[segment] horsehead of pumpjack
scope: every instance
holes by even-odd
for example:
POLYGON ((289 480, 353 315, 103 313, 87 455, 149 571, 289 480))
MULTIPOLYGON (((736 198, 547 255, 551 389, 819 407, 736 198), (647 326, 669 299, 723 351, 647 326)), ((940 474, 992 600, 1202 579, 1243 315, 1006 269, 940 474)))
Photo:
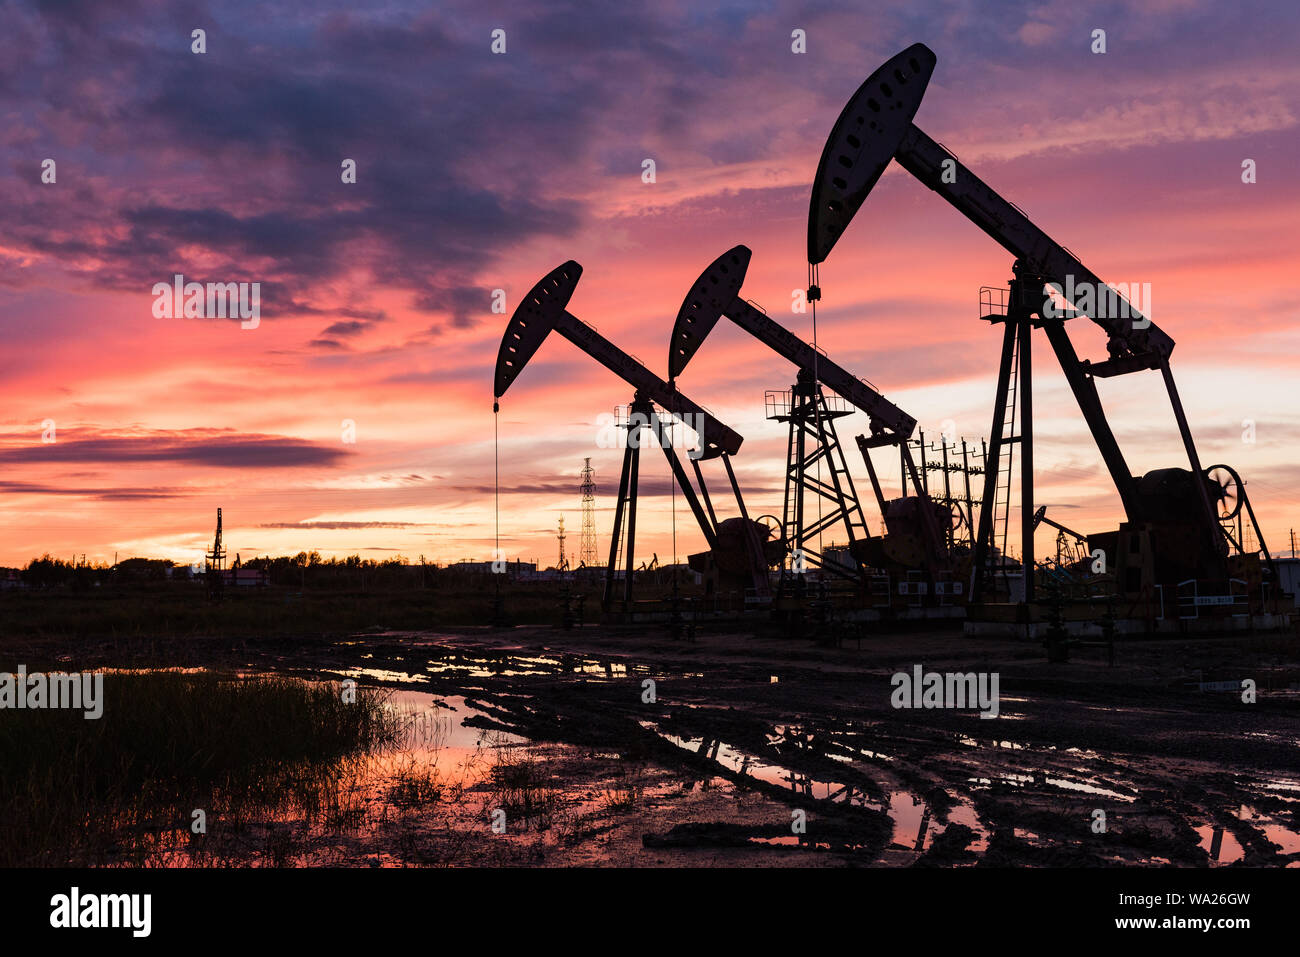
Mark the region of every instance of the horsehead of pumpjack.
POLYGON ((724 252, 703 271, 686 295, 675 321, 670 342, 669 377, 673 381, 684 369, 720 318, 724 316, 800 368, 811 372, 815 368, 819 380, 857 408, 870 415, 874 444, 896 444, 910 436, 915 429, 916 420, 884 397, 866 382, 849 372, 742 298, 740 293, 752 254, 746 246, 738 245, 724 252))
MULTIPOLYGON (((1012 304, 1019 289, 1046 332, 1114 482, 1130 521, 1169 526, 1178 514, 1182 525, 1196 528, 1203 547, 1195 549, 1195 535, 1186 542, 1209 560, 1196 563, 1198 574, 1222 574, 1229 543, 1241 554, 1241 547, 1220 524, 1216 506, 1227 499, 1221 467, 1202 468, 1169 367, 1174 341, 1119 291, 1099 279, 1071 251, 1041 230, 1018 208, 965 168, 955 156, 916 126, 913 121, 936 66, 936 55, 920 42, 893 56, 872 73, 851 97, 834 124, 820 158, 811 194, 807 239, 809 264, 824 262, 892 159, 946 201, 1016 257, 1012 304), (1161 372, 1191 469, 1161 469, 1136 477, 1129 471, 1102 408, 1093 380, 1145 370, 1161 372), (1098 361, 1080 360, 1058 320, 1085 316, 1106 331, 1108 358, 1098 361), (1064 299, 1065 307, 1054 316, 1048 304, 1050 284, 1054 301, 1064 299)), ((1179 565, 1173 548, 1167 549, 1170 567, 1179 565)), ((1169 542, 1181 539, 1167 527, 1163 538, 1169 542)), ((1244 487, 1236 485, 1232 494, 1244 497, 1244 487)), ((1261 540, 1261 553, 1271 562, 1261 540)))
POLYGON ((742 244, 726 251, 707 267, 690 289, 675 320, 670 345, 668 366, 670 382, 676 380, 732 302, 739 296, 752 255, 751 250, 742 244))
POLYGON ((744 440, 741 436, 653 374, 639 362, 603 337, 592 327, 568 312, 567 307, 583 271, 580 264, 570 259, 554 269, 533 286, 518 305, 505 330, 499 349, 494 378, 494 395, 499 401, 552 330, 557 331, 660 407, 683 421, 699 434, 702 447, 694 458, 709 459, 724 454, 735 454, 744 440))
POLYGON ((564 312, 582 274, 582 266, 575 261, 569 260, 554 269, 540 280, 520 302, 510 320, 499 347, 494 379, 494 397, 499 400, 522 371, 554 326, 554 318, 564 312))
MULTIPOLYGON (((933 51, 918 42, 889 59, 867 78, 849 100, 833 126, 819 160, 810 199, 808 230, 808 259, 811 264, 823 263, 892 160, 947 200, 1017 258, 1025 272, 1055 283, 1072 274, 1079 289, 1088 281, 1100 282, 1075 256, 1032 223, 1025 214, 962 166, 956 158, 912 123, 938 61, 933 51)), ((1088 315, 1109 333, 1111 355, 1129 355, 1153 362, 1171 353, 1175 342, 1128 302, 1129 309, 1124 317, 1088 315)), ((1089 314, 1073 304, 1080 315, 1089 314)))
POLYGON ((887 167, 911 125, 938 59, 930 49, 919 43, 896 55, 871 74, 847 103, 832 128, 818 165, 811 196, 808 229, 808 261, 814 265, 823 262, 887 167))

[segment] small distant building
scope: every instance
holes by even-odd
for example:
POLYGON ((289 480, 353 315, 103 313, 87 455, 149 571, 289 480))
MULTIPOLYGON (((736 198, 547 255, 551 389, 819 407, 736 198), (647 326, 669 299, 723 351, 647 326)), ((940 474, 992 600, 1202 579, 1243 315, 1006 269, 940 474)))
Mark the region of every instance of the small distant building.
MULTIPOLYGON (((265 587, 270 584, 268 574, 264 569, 240 567, 221 570, 223 585, 227 587, 265 587)), ((168 570, 169 577, 175 581, 206 581, 206 569, 201 567, 196 572, 190 565, 178 565, 168 570)))
POLYGON ((1278 576, 1278 587, 1282 593, 1291 593, 1295 607, 1300 607, 1300 558, 1294 557, 1275 558, 1273 563, 1276 567, 1278 576))
MULTIPOLYGON (((465 560, 448 565, 448 571, 470 574, 494 574, 494 561, 477 561, 465 560)), ((518 560, 507 560, 504 574, 514 578, 532 578, 538 576, 537 562, 526 562, 518 560)))
POLYGON ((858 563, 846 545, 840 545, 832 543, 823 550, 823 559, 825 567, 838 566, 842 571, 856 572, 858 568, 858 563))
POLYGON ((264 587, 268 585, 269 581, 266 571, 261 569, 240 567, 224 570, 224 584, 229 587, 264 587))

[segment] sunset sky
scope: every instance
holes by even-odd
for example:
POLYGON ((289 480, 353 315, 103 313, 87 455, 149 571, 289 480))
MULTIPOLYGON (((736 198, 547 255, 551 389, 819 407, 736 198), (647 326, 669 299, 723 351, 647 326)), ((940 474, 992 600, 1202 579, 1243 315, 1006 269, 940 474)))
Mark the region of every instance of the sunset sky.
MULTIPOLYGON (((0 3, 0 564, 21 565, 37 554, 200 559, 221 506, 231 557, 300 552, 445 562, 490 556, 494 541, 492 371, 506 316, 491 313, 492 290, 505 289, 508 311, 543 274, 569 258, 585 267, 569 310, 664 376, 671 323, 691 283, 715 256, 741 242, 755 253, 742 294, 809 340, 812 316, 791 314, 791 291, 805 285, 807 197, 823 143, 844 102, 876 65, 914 41, 931 46, 939 61, 916 122, 1107 281, 1151 283, 1154 319, 1177 343, 1172 363, 1204 464, 1226 462, 1241 471, 1273 552, 1288 552, 1288 529, 1300 525, 1300 262, 1300 15, 1292 2, 975 3, 390 3, 364 13, 345 3, 0 3), (154 317, 152 287, 178 273, 198 282, 261 282, 261 322, 154 317), (1089 52, 1095 28, 1107 30, 1107 53, 1089 52), (791 53, 793 29, 807 31, 807 54, 791 53), (206 54, 191 53, 193 29, 206 30, 206 54), (1256 160, 1258 183, 1241 182, 1245 158, 1256 160), (506 53, 490 52, 495 28, 506 30, 506 53), (41 182, 44 159, 56 160, 56 183, 41 182), (643 159, 655 159, 657 181, 642 183, 643 159), (340 181, 347 158, 356 160, 356 184, 340 181)), ((945 420, 976 442, 990 429, 1000 331, 978 320, 978 287, 1008 280, 1011 256, 894 163, 821 270, 818 345, 937 434, 945 420)), ((500 541, 508 556, 554 563, 560 513, 578 546, 580 468, 589 455, 597 472, 599 550, 607 550, 621 451, 599 446, 599 417, 631 399, 631 389, 558 336, 551 336, 503 399, 500 414, 500 541)), ((735 464, 751 513, 780 513, 784 426, 764 420, 763 391, 790 388, 794 367, 723 321, 677 384, 746 438, 735 464)), ((1086 532, 1115 526, 1119 501, 1042 334, 1035 361, 1038 499, 1057 520, 1086 532)), ((1187 464, 1156 372, 1099 383, 1132 471, 1187 464)), ((668 467, 658 452, 646 455, 638 551, 672 557, 668 467)), ((1101 330, 1081 319, 1068 328, 1084 356, 1105 358, 1101 330)), ((679 555, 702 546, 678 496, 679 555)), ((867 424, 860 413, 839 424, 846 443, 867 424)), ((870 488, 855 449, 849 461, 864 496, 870 488)), ((705 464, 719 505, 725 474, 705 464)))

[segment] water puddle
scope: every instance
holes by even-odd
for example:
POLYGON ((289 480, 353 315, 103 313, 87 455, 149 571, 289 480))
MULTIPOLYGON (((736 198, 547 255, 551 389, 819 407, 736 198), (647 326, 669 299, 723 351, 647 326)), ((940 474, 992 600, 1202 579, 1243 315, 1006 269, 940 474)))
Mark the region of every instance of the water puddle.
POLYGON ((492 766, 490 758, 494 751, 527 743, 527 738, 507 732, 480 728, 465 724, 466 719, 490 719, 490 715, 469 705, 463 696, 440 696, 418 691, 398 690, 390 693, 384 707, 397 716, 401 724, 400 740, 394 746, 379 753, 374 759, 374 770, 378 775, 421 764, 448 773, 463 787, 482 782, 492 766))
MULTIPOLYGON (((971 829, 975 835, 968 849, 978 854, 988 848, 988 832, 972 806, 965 801, 950 809, 946 823, 934 820, 929 804, 912 792, 899 788, 887 788, 885 803, 868 795, 865 786, 808 774, 767 760, 714 738, 679 736, 663 730, 653 721, 643 720, 641 726, 674 746, 704 757, 736 773, 790 792, 800 798, 850 806, 886 813, 892 822, 891 848, 919 854, 928 849, 935 838, 944 832, 948 824, 959 823, 971 829)), ((797 726, 779 726, 768 737, 768 744, 775 750, 794 741, 807 747, 814 737, 797 726)), ((782 836, 754 838, 750 841, 758 844, 821 847, 802 835, 782 836)), ((888 761, 893 759, 864 749, 853 749, 865 752, 868 756, 888 761)), ((825 754, 842 762, 851 762, 852 758, 846 755, 825 754)))
POLYGON ((826 779, 820 779, 765 761, 750 753, 715 739, 700 737, 686 738, 662 731, 653 721, 643 720, 640 725, 671 744, 714 761, 739 775, 752 778, 810 799, 844 803, 855 806, 879 809, 879 805, 869 800, 861 788, 826 779))
MULTIPOLYGON (((404 851, 417 846, 434 828, 457 828, 462 840, 473 833, 487 833, 484 816, 489 806, 554 799, 555 793, 534 773, 540 765, 528 758, 529 741, 519 735, 474 724, 492 724, 493 714, 458 695, 438 695, 416 690, 389 689, 379 706, 394 719, 394 735, 370 750, 303 773, 318 785, 300 790, 291 780, 291 793, 269 796, 271 800, 212 808, 207 833, 198 839, 185 828, 143 838, 149 864, 167 866, 326 866, 349 865, 393 866, 412 863, 404 851)), ((118 867, 139 863, 134 851, 131 860, 123 857, 118 867)), ((516 829, 521 815, 513 808, 516 829)), ((338 686, 336 681, 308 682, 338 686)), ((240 680, 260 676, 240 673, 240 680)))
POLYGON ((1083 779, 1071 778, 1052 773, 1027 773, 1005 772, 994 777, 976 776, 967 778, 967 782, 979 788, 987 788, 992 786, 995 780, 1002 784, 1014 787, 1027 787, 1039 785, 1104 797, 1119 801, 1131 802, 1137 799, 1135 795, 1122 793, 1095 783, 1095 779, 1083 779))
MULTIPOLYGON (((423 635, 418 640, 403 633, 385 633, 381 637, 401 639, 404 647, 420 649, 419 662, 410 673, 371 667, 352 668, 351 672, 387 682, 419 680, 423 677, 438 676, 478 678, 581 677, 599 680, 619 680, 635 675, 663 676, 663 672, 646 665, 567 653, 553 654, 505 650, 489 652, 464 650, 429 640, 423 635)), ((672 672, 671 677, 683 679, 702 678, 704 674, 698 671, 672 672)), ((404 662, 405 656, 386 656, 388 662, 404 662)), ((337 643, 343 646, 360 645, 360 641, 343 641, 337 643)), ((374 652, 367 652, 359 656, 364 659, 374 659, 374 652)))
MULTIPOLYGON (((440 677, 483 679, 545 677, 578 677, 604 681, 624 679, 636 674, 658 674, 647 667, 576 656, 553 656, 518 654, 476 655, 436 648, 443 654, 434 654, 408 671, 372 666, 352 665, 344 672, 347 676, 382 684, 421 684, 440 677)), ((685 672, 673 676, 680 678, 702 677, 702 673, 685 672)), ((404 660, 400 655, 387 660, 391 664, 404 660)), ((374 658, 368 652, 362 658, 374 658)))
POLYGON ((1199 846, 1206 851, 1213 863, 1221 865, 1234 863, 1244 858, 1244 850, 1233 834, 1221 827, 1217 827, 1207 824, 1193 828, 1201 837, 1199 846))
POLYGON ((1278 847, 1285 854, 1300 852, 1300 831, 1296 827, 1282 824, 1274 817, 1260 812, 1250 806, 1242 805, 1236 813, 1237 817, 1257 830, 1270 842, 1278 847))
POLYGON ((351 666, 345 674, 355 679, 363 678, 373 682, 384 683, 419 682, 425 680, 422 676, 409 674, 404 672, 375 668, 370 668, 358 666, 351 666))
MULTIPOLYGON (((555 676, 580 676, 606 680, 626 679, 630 674, 652 674, 652 670, 648 667, 579 656, 555 656, 515 654, 487 655, 473 655, 461 652, 448 652, 436 656, 424 667, 426 672, 433 675, 450 675, 477 678, 506 678, 555 676)), ((700 677, 699 673, 687 673, 678 677, 700 677)))

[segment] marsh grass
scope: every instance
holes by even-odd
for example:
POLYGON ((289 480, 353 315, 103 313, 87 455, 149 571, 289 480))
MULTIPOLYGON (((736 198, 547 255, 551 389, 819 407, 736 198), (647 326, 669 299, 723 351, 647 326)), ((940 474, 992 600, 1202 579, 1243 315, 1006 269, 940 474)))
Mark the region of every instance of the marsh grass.
POLYGON ((412 809, 422 808, 440 802, 449 788, 440 778, 436 768, 423 766, 413 762, 408 766, 397 769, 388 791, 388 801, 397 808, 412 809))
POLYGON ((489 808, 506 810, 507 820, 522 820, 539 831, 549 830, 563 804, 561 792, 550 786, 544 763, 524 749, 504 744, 496 750, 494 763, 489 770, 487 782, 489 790, 489 808))
POLYGON ((295 825, 276 828, 268 846, 271 862, 287 859, 301 825, 318 823, 326 827, 358 826, 364 818, 364 761, 366 754, 392 746, 400 734, 399 719, 383 706, 388 693, 358 686, 355 704, 344 703, 337 685, 277 677, 231 678, 209 673, 155 672, 105 675, 103 717, 93 721, 74 710, 0 710, 0 866, 53 866, 69 864, 153 864, 163 854, 204 842, 190 833, 193 809, 205 810, 208 829, 238 830, 268 816, 302 818, 295 825))
POLYGON ((643 788, 638 785, 629 783, 625 784, 621 783, 612 787, 608 787, 603 790, 603 805, 606 810, 612 813, 629 813, 637 808, 643 793, 643 788))

